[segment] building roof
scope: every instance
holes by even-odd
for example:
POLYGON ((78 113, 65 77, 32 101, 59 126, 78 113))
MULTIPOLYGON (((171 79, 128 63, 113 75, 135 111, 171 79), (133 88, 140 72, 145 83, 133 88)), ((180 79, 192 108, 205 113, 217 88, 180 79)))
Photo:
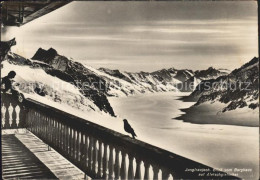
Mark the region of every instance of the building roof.
POLYGON ((1 23, 5 26, 21 26, 40 17, 53 11, 71 2, 67 0, 63 1, 52 1, 49 0, 45 1, 9 1, 1 2, 2 9, 1 14, 2 20, 1 18, 1 23))

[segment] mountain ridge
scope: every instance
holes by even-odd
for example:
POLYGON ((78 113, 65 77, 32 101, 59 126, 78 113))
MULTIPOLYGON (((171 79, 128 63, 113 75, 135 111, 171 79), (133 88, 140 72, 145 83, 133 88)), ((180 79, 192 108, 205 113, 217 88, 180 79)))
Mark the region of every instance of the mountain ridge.
MULTIPOLYGON (((78 77, 85 73, 89 76, 95 76, 100 78, 102 82, 106 87, 105 94, 109 96, 117 96, 138 94, 148 92, 155 92, 178 91, 191 91, 191 89, 187 90, 183 90, 179 88, 179 84, 181 84, 196 74, 192 70, 184 69, 178 70, 174 68, 164 69, 158 70, 150 73, 142 71, 138 73, 135 73, 117 70, 113 70, 106 68, 100 68, 96 70, 88 66, 75 61, 70 60, 64 56, 58 54, 56 50, 52 48, 45 50, 40 47, 32 58, 34 60, 41 61, 50 65, 55 69, 65 72, 69 74, 77 74, 78 77), (105 73, 109 75, 119 79, 115 79, 107 76, 101 73, 105 73)), ((208 74, 206 78, 210 78, 213 76, 208 74)), ((196 71, 197 74, 202 71, 196 71)), ((82 76, 80 80, 84 80, 82 76)))
MULTIPOLYGON (((199 70, 195 71, 187 69, 183 69, 167 68, 151 72, 135 72, 135 73, 117 70, 118 69, 113 70, 106 68, 102 68, 96 69, 61 55, 53 48, 46 50, 39 48, 31 60, 25 59, 23 63, 31 66, 35 66, 43 69, 46 73, 59 78, 65 81, 73 84, 80 89, 80 92, 86 97, 90 99, 103 111, 107 112, 113 116, 115 116, 114 112, 107 98, 109 96, 126 96, 138 94, 149 93, 162 92, 177 91, 192 92, 198 84, 205 81, 209 82, 227 75, 228 73, 211 67, 205 70, 199 70)), ((22 57, 16 57, 15 60, 24 58, 22 57)), ((9 54, 9 58, 13 59, 9 54)))
POLYGON ((223 112, 237 109, 238 108, 248 107, 252 109, 259 107, 259 102, 256 100, 259 100, 259 59, 255 57, 240 67, 232 71, 228 75, 220 76, 215 79, 206 80, 202 81, 190 95, 183 100, 187 99, 197 101, 195 105, 199 105, 207 102, 211 102, 213 103, 217 101, 227 105, 221 110, 223 112))

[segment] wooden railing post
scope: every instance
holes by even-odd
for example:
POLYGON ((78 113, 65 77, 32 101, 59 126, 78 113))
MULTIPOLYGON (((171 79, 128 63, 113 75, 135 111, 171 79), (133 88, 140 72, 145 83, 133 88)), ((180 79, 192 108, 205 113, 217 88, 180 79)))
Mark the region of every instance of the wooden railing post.
POLYGON ((85 158, 84 166, 83 166, 86 172, 88 169, 88 157, 89 159, 88 155, 89 143, 89 139, 86 133, 84 134, 85 138, 84 153, 84 157, 85 155, 84 160, 85 158))
POLYGON ((72 152, 72 161, 75 162, 75 149, 76 139, 75 135, 76 137, 76 132, 74 128, 72 130, 72 148, 71 146, 72 152))
POLYGON ((113 179, 114 166, 113 163, 113 152, 114 148, 111 144, 109 147, 109 163, 108 161, 109 165, 109 179, 113 179))
MULTIPOLYGON (((34 126, 34 130, 35 134, 39 134, 38 131, 38 125, 37 127, 38 123, 38 114, 35 110, 34 117, 35 115, 34 120, 34 124, 33 122, 34 126)), ((39 135, 38 135, 39 137, 41 136, 39 135)))
POLYGON ((89 137, 89 141, 88 156, 88 168, 90 172, 92 169, 92 162, 93 150, 92 152, 93 146, 93 137, 91 136, 89 137))
POLYGON ((76 136, 75 143, 75 158, 76 164, 78 162, 80 158, 79 154, 80 150, 79 152, 80 148, 80 136, 79 131, 76 131, 76 135, 75 138, 76 136))
POLYGON ((50 133, 51 131, 52 126, 51 125, 51 120, 48 116, 47 118, 47 126, 48 140, 49 144, 48 142, 48 151, 52 150, 51 149, 50 145, 51 147, 51 144, 50 143, 52 138, 52 134, 50 133))
POLYGON ((16 129, 14 128, 18 128, 18 127, 16 123, 16 113, 15 109, 17 105, 17 102, 13 101, 12 102, 10 105, 10 110, 9 108, 10 112, 9 110, 10 116, 11 128, 16 129))
POLYGON ((106 179, 107 175, 107 165, 108 167, 107 158, 107 150, 108 146, 104 141, 104 149, 103 164, 103 179, 106 179))
POLYGON ((121 164, 120 173, 121 179, 126 179, 127 175, 126 168, 126 153, 123 151, 121 151, 122 153, 121 152, 122 156, 122 160, 121 164))
MULTIPOLYGON (((20 114, 21 108, 17 105, 14 110, 15 110, 16 125, 17 128, 20 128, 18 127, 22 125, 21 119, 20 121, 20 114)), ((24 128, 25 126, 25 124, 23 124, 24 128)))
POLYGON ((118 148, 115 148, 115 163, 114 167, 115 177, 116 180, 119 179, 120 171, 119 156, 119 152, 118 148))
POLYGON ((133 162, 133 156, 130 154, 128 155, 129 159, 129 163, 128 174, 128 179, 133 179, 134 177, 133 162))
POLYGON ((150 179, 149 176, 149 172, 150 164, 146 162, 144 162, 145 171, 144 176, 144 178, 145 180, 150 179))
POLYGON ((66 125, 64 124, 62 124, 62 150, 65 152, 67 152, 66 148, 66 144, 65 146, 67 140, 66 139, 66 125))
POLYGON ((102 176, 102 144, 101 140, 97 141, 99 142, 98 157, 98 170, 97 174, 98 178, 101 178, 102 176))
POLYGON ((81 136, 80 149, 80 162, 83 167, 84 167, 85 157, 85 151, 83 150, 85 150, 84 146, 85 146, 84 138, 85 140, 84 134, 85 133, 81 132, 81 136))
POLYGON ((71 126, 69 129, 69 153, 70 157, 69 155, 70 159, 73 159, 73 131, 71 126))
POLYGON ((92 170, 95 175, 96 173, 96 169, 97 155, 97 140, 95 137, 93 140, 93 157, 92 170))
POLYGON ((13 108, 10 102, 10 105, 8 107, 9 121, 8 123, 10 128, 13 128, 13 108))
POLYGON ((4 103, 2 103, 1 110, 1 122, 2 128, 3 130, 6 126, 6 110, 7 110, 5 106, 4 107, 4 103))
POLYGON ((64 150, 63 145, 64 140, 63 137, 63 132, 64 134, 63 129, 63 125, 64 124, 60 123, 60 134, 59 143, 61 151, 63 151, 64 150))
POLYGON ((29 109, 25 106, 21 104, 22 105, 19 105, 20 110, 18 114, 17 112, 17 114, 19 118, 19 127, 29 128, 28 127, 28 122, 26 122, 30 119, 26 116, 29 116, 29 109))
POLYGON ((55 147, 55 125, 54 120, 55 119, 51 118, 51 123, 52 127, 51 130, 52 138, 52 142, 51 140, 52 147, 55 147))
POLYGON ((141 166, 141 161, 138 157, 136 160, 136 170, 134 179, 138 179, 137 180, 141 179, 141 171, 140 164, 141 166))
POLYGON ((68 125, 65 125, 65 150, 67 155, 69 155, 69 129, 68 125))
POLYGON ((162 179, 164 180, 168 180, 170 173, 169 174, 168 170, 164 169, 162 169, 162 179))
POLYGON ((159 178, 159 169, 155 164, 153 167, 153 180, 158 180, 159 178))
POLYGON ((55 125, 55 139, 56 149, 60 150, 59 149, 59 133, 60 135, 59 130, 59 121, 54 121, 56 122, 55 125))
POLYGON ((58 137, 57 138, 58 134, 57 131, 58 133, 57 126, 58 122, 54 120, 53 119, 54 125, 54 132, 53 130, 54 134, 54 147, 57 148, 57 143, 58 145, 57 141, 58 137))

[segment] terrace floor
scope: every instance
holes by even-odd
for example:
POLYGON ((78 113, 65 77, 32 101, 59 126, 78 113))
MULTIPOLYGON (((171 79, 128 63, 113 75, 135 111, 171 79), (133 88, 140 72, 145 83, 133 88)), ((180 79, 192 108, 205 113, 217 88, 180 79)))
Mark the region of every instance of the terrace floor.
POLYGON ((2 130, 2 179, 66 179, 84 179, 84 173, 76 167, 66 159, 54 150, 48 150, 48 146, 30 132, 25 130, 18 133, 14 131, 9 131, 2 130))

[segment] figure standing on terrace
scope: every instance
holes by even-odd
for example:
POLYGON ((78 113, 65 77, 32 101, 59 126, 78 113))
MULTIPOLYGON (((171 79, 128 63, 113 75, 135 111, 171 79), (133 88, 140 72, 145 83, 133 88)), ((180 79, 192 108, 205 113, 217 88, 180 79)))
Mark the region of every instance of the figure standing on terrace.
POLYGON ((1 92, 6 93, 9 91, 11 94, 17 97, 19 102, 22 102, 24 99, 24 95, 13 88, 13 80, 14 82, 13 78, 15 78, 16 74, 16 72, 14 71, 10 71, 7 76, 3 77, 1 80, 1 92))
POLYGON ((14 71, 10 71, 7 76, 3 77, 1 81, 1 91, 5 93, 10 90, 12 91, 13 90, 12 85, 12 81, 13 81, 12 79, 16 76, 16 72, 14 71))

